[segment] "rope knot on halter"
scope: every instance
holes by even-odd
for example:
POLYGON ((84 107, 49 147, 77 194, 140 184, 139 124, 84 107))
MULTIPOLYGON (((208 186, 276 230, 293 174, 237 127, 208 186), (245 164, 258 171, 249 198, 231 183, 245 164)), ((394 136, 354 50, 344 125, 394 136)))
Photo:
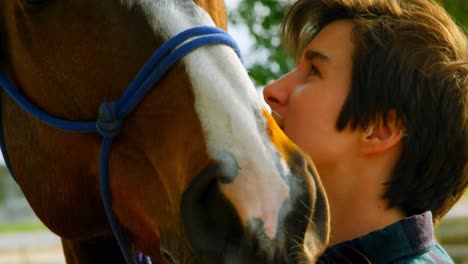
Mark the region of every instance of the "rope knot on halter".
POLYGON ((99 111, 99 117, 96 123, 96 127, 98 132, 105 138, 110 138, 108 139, 114 138, 119 133, 124 120, 118 118, 117 113, 117 102, 107 102, 100 105, 99 111))

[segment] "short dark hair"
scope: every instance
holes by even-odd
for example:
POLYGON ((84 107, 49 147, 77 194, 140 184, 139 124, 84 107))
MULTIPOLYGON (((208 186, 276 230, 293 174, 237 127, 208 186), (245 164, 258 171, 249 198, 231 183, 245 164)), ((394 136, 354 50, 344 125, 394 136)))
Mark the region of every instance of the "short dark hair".
POLYGON ((418 214, 428 210, 432 211, 435 221, 444 215, 462 195, 468 184, 468 170, 467 166, 468 154, 468 73, 467 52, 468 46, 465 33, 456 24, 439 4, 431 0, 299 0, 289 10, 282 25, 282 39, 286 47, 292 50, 297 58, 318 32, 331 22, 341 19, 349 19, 355 23, 352 35, 354 46, 352 78, 351 90, 342 108, 336 124, 338 130, 344 130, 349 124, 352 129, 363 129, 379 117, 385 118, 389 110, 395 110, 408 135, 403 139, 403 150, 384 192, 383 197, 389 201, 389 207, 400 207, 406 215, 418 214))

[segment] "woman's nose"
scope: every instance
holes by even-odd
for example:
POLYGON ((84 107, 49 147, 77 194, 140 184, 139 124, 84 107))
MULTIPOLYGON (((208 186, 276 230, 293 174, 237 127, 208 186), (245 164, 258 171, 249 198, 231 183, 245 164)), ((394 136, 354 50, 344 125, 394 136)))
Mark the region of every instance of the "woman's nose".
POLYGON ((276 109, 286 105, 288 101, 289 94, 289 90, 287 87, 286 80, 285 80, 287 76, 285 76, 280 79, 272 82, 265 87, 263 91, 264 100, 272 109, 276 109))

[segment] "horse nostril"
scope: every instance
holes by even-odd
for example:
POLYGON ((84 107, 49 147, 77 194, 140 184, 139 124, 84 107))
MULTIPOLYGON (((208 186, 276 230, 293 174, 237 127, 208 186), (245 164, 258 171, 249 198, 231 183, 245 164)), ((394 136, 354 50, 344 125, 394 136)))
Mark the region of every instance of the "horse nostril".
POLYGON ((176 263, 174 259, 169 252, 163 249, 161 250, 161 254, 163 258, 166 262, 168 264, 174 264, 176 263))
POLYGON ((237 174, 238 169, 234 160, 227 157, 220 162, 216 162, 208 166, 197 176, 184 193, 181 205, 181 210, 185 233, 194 250, 204 257, 207 262, 212 263, 220 263, 224 257, 222 253, 230 243, 239 242, 243 233, 240 220, 235 209, 222 193, 219 187, 220 184, 231 182, 237 174))

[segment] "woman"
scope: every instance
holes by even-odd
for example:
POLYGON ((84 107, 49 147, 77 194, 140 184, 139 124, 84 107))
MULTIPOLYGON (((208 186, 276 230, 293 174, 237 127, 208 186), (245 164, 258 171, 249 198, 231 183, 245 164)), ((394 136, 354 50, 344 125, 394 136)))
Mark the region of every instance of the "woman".
POLYGON ((400 1, 390 0, 299 0, 289 9, 282 26, 282 36, 286 46, 295 52, 298 63, 297 68, 264 89, 264 98, 271 107, 273 115, 286 134, 302 148, 314 161, 328 195, 331 213, 331 245, 318 262, 355 263, 409 263, 415 261, 434 263, 454 263, 433 237, 433 226, 453 205, 468 186, 468 148, 467 93, 468 89, 467 38, 441 6, 433 1, 425 0, 400 1))

